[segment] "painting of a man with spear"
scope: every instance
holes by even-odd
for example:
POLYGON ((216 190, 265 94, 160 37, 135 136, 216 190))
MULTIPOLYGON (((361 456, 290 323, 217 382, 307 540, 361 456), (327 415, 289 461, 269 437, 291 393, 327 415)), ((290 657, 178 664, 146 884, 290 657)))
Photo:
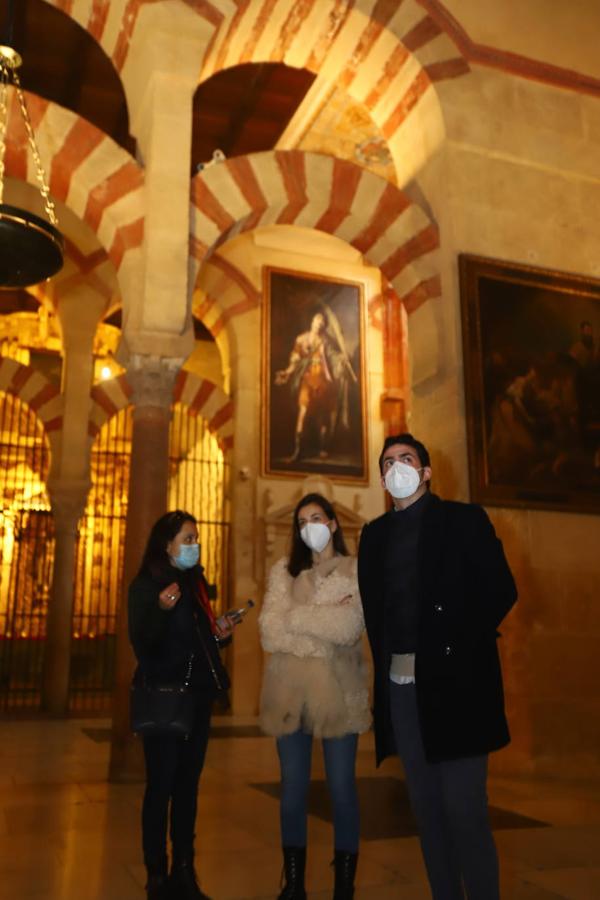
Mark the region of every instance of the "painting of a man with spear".
MULTIPOLYGON (((272 462, 281 468, 337 474, 355 475, 362 464, 362 430, 360 293, 356 285, 322 282, 308 282, 309 289, 304 291, 294 311, 288 294, 287 301, 277 310, 278 298, 276 287, 271 292, 272 360, 270 384, 271 410, 282 412, 271 422, 272 444, 275 451, 272 462), (290 320, 298 322, 306 330, 291 332, 290 320), (289 336, 284 347, 285 331, 289 336), (285 364, 277 366, 282 357, 285 364), (283 435, 282 422, 287 426, 283 435)), ((307 284, 307 279, 294 279, 307 284)), ((295 278, 286 274, 287 279, 295 278)))

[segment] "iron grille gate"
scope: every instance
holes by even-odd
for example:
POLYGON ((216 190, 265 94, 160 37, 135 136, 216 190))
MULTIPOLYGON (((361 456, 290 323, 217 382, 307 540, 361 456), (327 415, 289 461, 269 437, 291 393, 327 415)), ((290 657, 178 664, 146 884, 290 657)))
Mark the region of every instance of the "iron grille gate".
POLYGON ((54 557, 54 530, 48 495, 45 487, 50 459, 49 450, 43 428, 29 407, 12 395, 0 392, 0 710, 5 711, 36 709, 39 704, 47 610, 54 557))
MULTIPOLYGON (((91 468, 92 486, 80 528, 76 560, 70 691, 70 710, 80 712, 106 711, 110 706, 113 678, 117 606, 120 601, 131 448, 132 410, 128 407, 109 420, 102 429, 93 447, 91 468)), ((229 530, 226 502, 226 493, 228 468, 215 437, 210 433, 205 421, 190 414, 187 407, 177 403, 173 409, 170 431, 168 508, 185 508, 197 517, 203 561, 209 581, 217 584, 218 610, 226 603, 229 530)))
MULTIPOLYGON (((47 613, 54 558, 54 527, 46 485, 50 455, 43 429, 33 412, 17 398, 0 392, 0 711, 34 710, 39 708, 47 613)), ((130 407, 106 422, 92 449, 91 468, 92 486, 79 531, 74 578, 74 600, 69 708, 74 712, 107 711, 112 696, 117 606, 120 601, 131 447, 132 413, 130 407)), ((169 507, 185 507, 198 517, 203 560, 209 580, 217 585, 219 610, 226 602, 229 529, 226 502, 227 466, 217 443, 202 419, 189 415, 187 408, 179 404, 174 407, 170 433, 169 478, 169 507)))
POLYGON ((130 409, 124 409, 104 425, 92 447, 91 458, 91 486, 84 515, 79 526, 75 566, 69 701, 71 711, 105 711, 110 704, 115 656, 116 619, 121 587, 131 450, 132 413, 130 409))

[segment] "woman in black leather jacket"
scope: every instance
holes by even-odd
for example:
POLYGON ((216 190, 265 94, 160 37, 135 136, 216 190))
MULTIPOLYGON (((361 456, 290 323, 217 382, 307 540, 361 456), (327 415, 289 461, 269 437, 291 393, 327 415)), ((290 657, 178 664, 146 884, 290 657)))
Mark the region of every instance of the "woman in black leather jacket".
POLYGON ((197 521, 189 513, 178 510, 163 515, 152 528, 139 572, 129 587, 129 635, 138 663, 137 677, 145 676, 150 682, 171 683, 184 679, 193 654, 191 683, 196 699, 196 713, 193 730, 187 739, 168 736, 144 737, 146 784, 142 812, 142 837, 144 860, 148 872, 147 898, 159 900, 209 900, 197 885, 194 867, 194 835, 198 783, 206 752, 213 699, 229 686, 229 679, 220 659, 217 642, 231 634, 231 624, 220 619, 217 625, 208 600, 206 584, 199 561, 197 521), (167 824, 170 811, 172 862, 170 876, 167 864, 167 824))

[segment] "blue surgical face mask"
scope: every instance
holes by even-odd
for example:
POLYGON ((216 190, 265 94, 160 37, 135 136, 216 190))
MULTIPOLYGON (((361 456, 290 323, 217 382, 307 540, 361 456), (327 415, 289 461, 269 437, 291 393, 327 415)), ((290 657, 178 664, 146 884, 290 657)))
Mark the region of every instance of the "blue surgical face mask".
POLYGON ((181 545, 176 556, 172 557, 173 564, 179 569, 183 570, 191 568, 198 564, 200 550, 199 546, 196 542, 195 544, 185 544, 181 545))

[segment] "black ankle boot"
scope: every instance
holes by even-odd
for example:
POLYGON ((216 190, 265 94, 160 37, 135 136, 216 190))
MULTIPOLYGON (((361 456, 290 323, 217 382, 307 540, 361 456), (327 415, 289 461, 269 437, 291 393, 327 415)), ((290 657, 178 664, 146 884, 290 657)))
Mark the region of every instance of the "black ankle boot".
POLYGON ((170 900, 170 896, 167 875, 152 874, 148 876, 146 887, 146 892, 147 900, 170 900))
POLYGON ((334 855, 335 877, 335 883, 333 900, 353 900, 354 894, 354 883, 357 864, 358 853, 352 853, 336 850, 334 855))
POLYGON ((168 900, 168 865, 166 855, 153 860, 146 860, 146 866, 148 877, 146 887, 147 900, 168 900))
POLYGON ((278 897, 278 900, 306 900, 306 893, 304 885, 304 881, 306 858, 306 847, 283 847, 285 885, 278 897))
POLYGON ((208 896, 200 890, 196 878, 193 861, 193 857, 188 859, 178 859, 173 861, 171 872, 169 879, 169 900, 211 900, 208 896))

